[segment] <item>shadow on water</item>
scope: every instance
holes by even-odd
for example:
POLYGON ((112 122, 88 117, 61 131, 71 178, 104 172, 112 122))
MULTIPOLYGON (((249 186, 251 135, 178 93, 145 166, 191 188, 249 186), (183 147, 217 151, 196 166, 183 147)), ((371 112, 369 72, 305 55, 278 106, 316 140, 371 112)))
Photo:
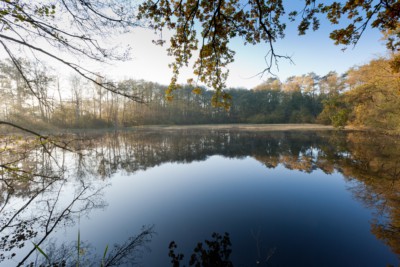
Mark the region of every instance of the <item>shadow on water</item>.
MULTIPOLYGON (((400 254, 400 142, 395 138, 357 132, 258 132, 234 131, 225 130, 213 131, 203 130, 151 131, 140 130, 132 132, 110 133, 95 135, 82 135, 70 144, 71 151, 32 140, 6 136, 1 139, 0 164, 0 262, 10 262, 20 265, 45 266, 47 261, 32 260, 38 253, 32 242, 43 248, 46 254, 52 256, 55 262, 61 263, 65 262, 66 266, 75 265, 77 256, 70 253, 76 245, 76 241, 64 242, 51 241, 52 233, 63 228, 77 225, 80 217, 89 216, 92 211, 104 209, 107 205, 102 194, 113 174, 121 170, 130 174, 169 162, 178 162, 187 163, 206 160, 210 156, 219 155, 229 158, 240 158, 251 157, 262 163, 267 169, 273 169, 279 166, 308 173, 320 170, 327 174, 337 172, 342 174, 349 183, 349 189, 355 198, 373 211, 373 219, 370 223, 372 233, 389 247, 396 255, 400 254)), ((233 266, 229 259, 231 252, 230 236, 214 233, 211 239, 198 244, 190 257, 189 266, 197 266, 202 260, 204 266, 233 266), (221 261, 219 265, 204 265, 205 260, 211 261, 221 261)), ((145 247, 154 233, 154 227, 150 226, 108 251, 108 256, 123 251, 120 263, 135 262, 136 252, 145 247)), ((97 256, 90 252, 91 245, 82 243, 82 249, 88 251, 82 259, 86 267, 101 262, 102 255, 97 256)), ((169 254, 173 266, 181 266, 183 254, 177 253, 177 243, 171 242, 169 254)), ((270 250, 266 257, 273 257, 274 250, 270 250)))

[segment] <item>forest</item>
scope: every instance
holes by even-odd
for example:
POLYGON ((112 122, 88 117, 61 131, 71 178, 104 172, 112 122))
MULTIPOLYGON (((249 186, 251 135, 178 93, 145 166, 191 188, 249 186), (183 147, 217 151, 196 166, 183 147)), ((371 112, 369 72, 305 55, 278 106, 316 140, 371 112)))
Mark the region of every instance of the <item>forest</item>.
POLYGON ((119 92, 139 96, 142 101, 133 101, 122 94, 116 94, 95 83, 76 75, 63 78, 48 66, 39 65, 27 60, 19 59, 19 65, 33 82, 27 83, 25 78, 10 60, 0 61, 0 85, 1 97, 0 120, 35 129, 46 129, 115 128, 157 124, 204 124, 227 123, 318 123, 331 125, 341 128, 348 126, 373 129, 388 133, 400 133, 400 111, 399 107, 400 81, 400 74, 394 71, 391 63, 396 54, 375 59, 364 65, 354 67, 342 74, 332 71, 322 76, 312 73, 289 77, 284 82, 275 77, 271 77, 252 89, 238 88, 229 88, 224 91, 229 97, 230 107, 215 107, 213 101, 214 91, 203 87, 196 87, 190 84, 185 84, 173 92, 173 97, 165 94, 169 86, 142 80, 129 79, 117 81, 110 79, 104 82, 113 84, 119 92))

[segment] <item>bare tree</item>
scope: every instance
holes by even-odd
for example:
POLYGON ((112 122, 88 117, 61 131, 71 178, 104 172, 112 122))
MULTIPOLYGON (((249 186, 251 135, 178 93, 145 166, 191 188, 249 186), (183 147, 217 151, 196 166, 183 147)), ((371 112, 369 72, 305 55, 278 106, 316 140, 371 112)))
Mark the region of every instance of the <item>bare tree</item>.
MULTIPOLYGON (((128 31, 132 26, 137 26, 135 19, 134 4, 128 0, 66 0, 46 1, 12 0, 0 0, 0 46, 7 55, 16 68, 23 81, 24 85, 34 94, 34 80, 30 79, 23 66, 16 56, 22 54, 39 61, 47 58, 57 62, 71 69, 84 78, 113 93, 119 94, 137 102, 143 102, 140 96, 120 91, 113 84, 102 79, 101 75, 90 70, 79 64, 81 59, 86 59, 102 63, 114 60, 128 60, 129 48, 120 49, 116 47, 106 47, 102 41, 114 34, 128 31)), ((35 95, 40 100, 40 95, 35 95)))

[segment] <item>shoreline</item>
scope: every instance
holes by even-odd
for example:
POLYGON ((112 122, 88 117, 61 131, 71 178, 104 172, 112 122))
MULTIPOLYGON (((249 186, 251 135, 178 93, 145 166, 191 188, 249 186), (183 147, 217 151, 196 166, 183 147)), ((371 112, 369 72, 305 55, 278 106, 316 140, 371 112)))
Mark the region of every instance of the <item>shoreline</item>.
POLYGON ((124 128, 126 129, 139 130, 147 130, 145 129, 154 130, 197 130, 237 130, 260 131, 279 131, 302 130, 334 130, 336 129, 332 126, 317 124, 202 124, 198 125, 146 125, 134 127, 124 128))
MULTIPOLYGON (((133 131, 165 131, 188 130, 210 130, 255 131, 261 132, 263 131, 267 132, 276 131, 346 131, 367 131, 369 130, 355 127, 346 127, 343 129, 338 129, 330 125, 314 124, 309 123, 301 124, 244 124, 209 124, 187 125, 144 125, 129 127, 107 128, 101 128, 97 129, 93 128, 87 129, 58 129, 36 130, 39 133, 45 135, 58 135, 84 133, 103 133, 117 131, 126 132, 133 131)), ((3 135, 15 134, 20 135, 30 135, 29 133, 15 129, 9 129, 8 131, 4 129, 0 129, 0 134, 3 135)))

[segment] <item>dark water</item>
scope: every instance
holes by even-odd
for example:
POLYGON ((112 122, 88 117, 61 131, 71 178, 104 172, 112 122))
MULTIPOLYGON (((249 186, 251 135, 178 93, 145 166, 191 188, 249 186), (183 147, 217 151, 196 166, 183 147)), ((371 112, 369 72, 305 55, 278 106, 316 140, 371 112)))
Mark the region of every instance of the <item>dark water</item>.
MULTIPOLYGON (((209 249, 205 241, 213 241, 218 255, 224 255, 226 266, 400 266, 400 139, 355 132, 266 132, 183 130, 157 132, 141 131, 75 136, 69 147, 82 153, 71 152, 48 144, 44 146, 34 144, 2 150, 0 190, 0 266, 10 266, 46 263, 46 259, 31 242, 38 244, 53 263, 65 261, 68 265, 75 265, 78 258, 77 240, 80 239, 79 266, 100 266, 105 247, 110 245, 106 255, 121 255, 119 263, 129 266, 136 262, 140 266, 172 266, 168 246, 172 240, 176 243, 175 255, 184 254, 181 266, 187 265, 196 245, 202 241, 204 250, 209 249), (211 236, 216 232, 220 239, 211 236)), ((217 261, 209 252, 200 261, 217 261)))

